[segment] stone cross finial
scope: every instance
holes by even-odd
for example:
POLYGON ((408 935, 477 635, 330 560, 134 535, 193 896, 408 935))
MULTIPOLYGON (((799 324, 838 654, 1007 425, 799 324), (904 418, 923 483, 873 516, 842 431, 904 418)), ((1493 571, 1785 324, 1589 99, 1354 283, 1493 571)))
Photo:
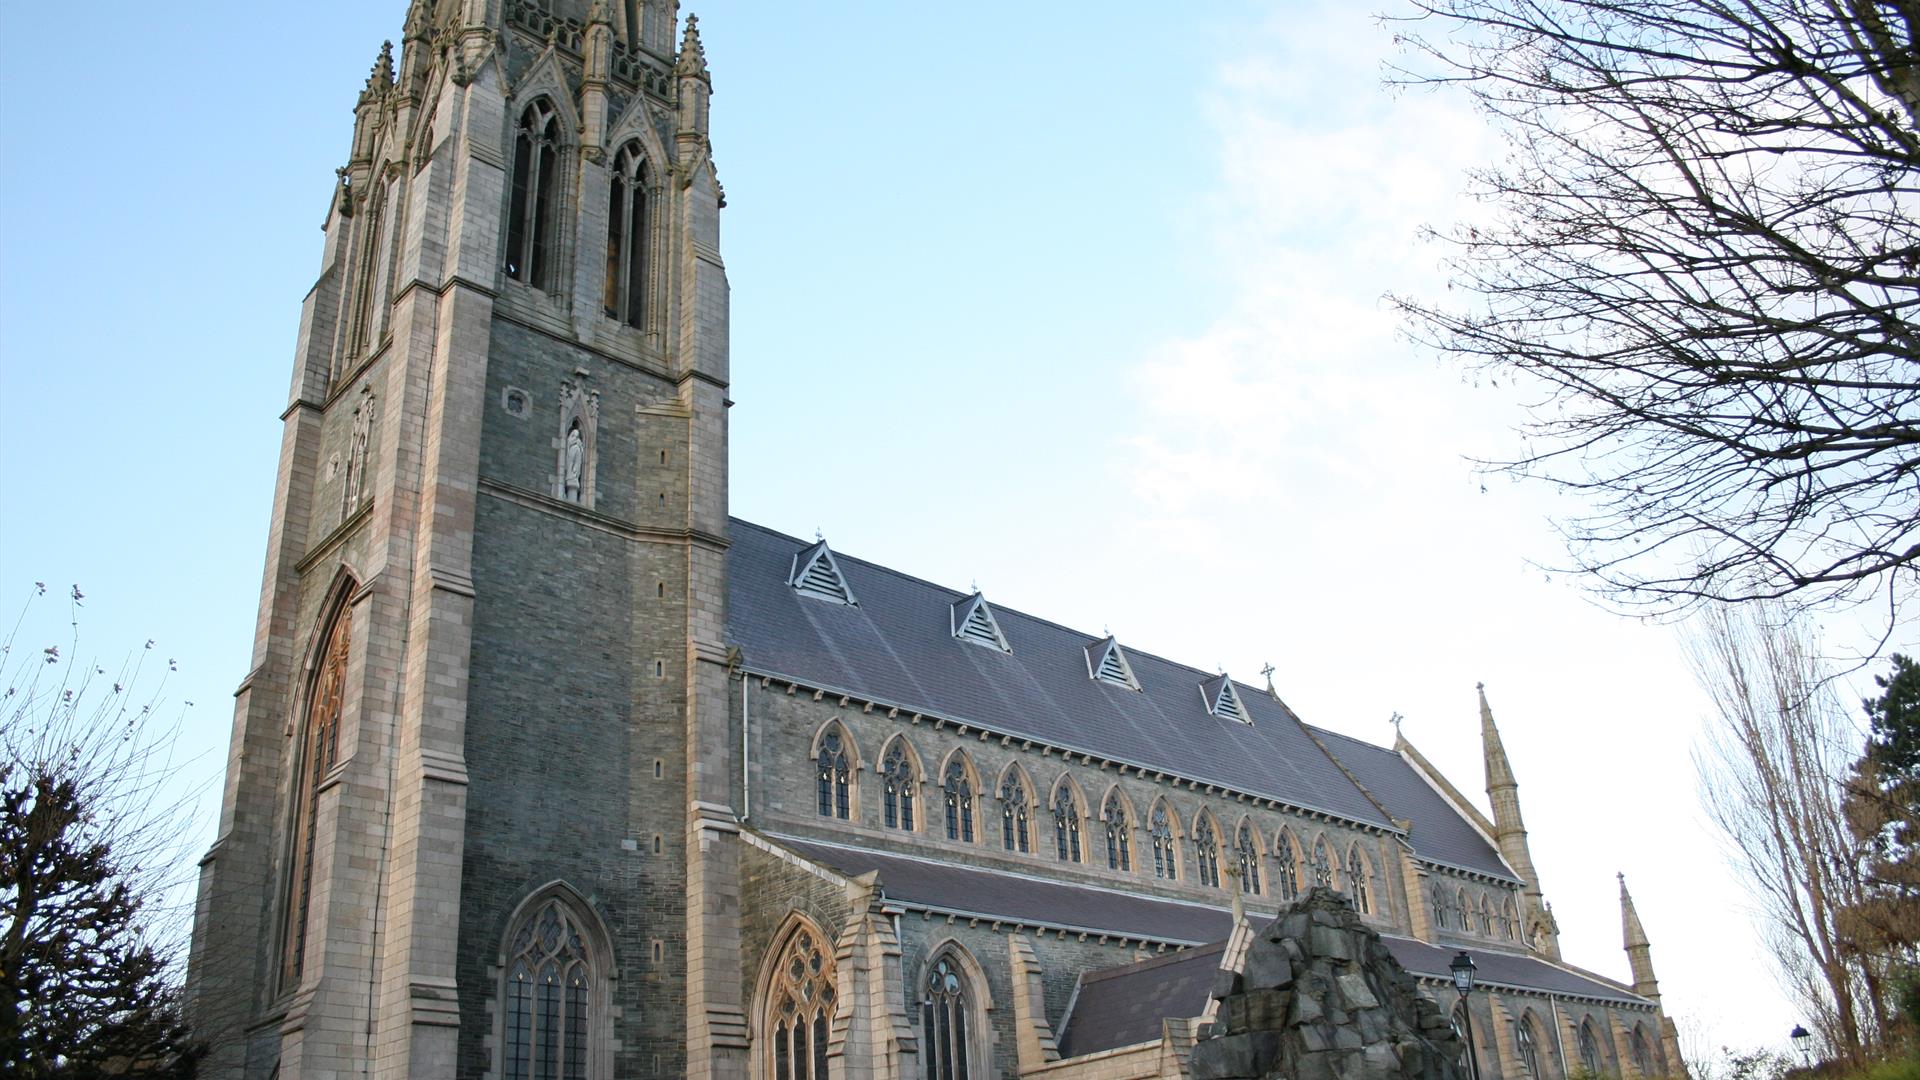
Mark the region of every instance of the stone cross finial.
POLYGON ((1403 715, 1396 711, 1391 714, 1389 721, 1396 731, 1396 736, 1400 735, 1402 723, 1404 719, 1403 715))

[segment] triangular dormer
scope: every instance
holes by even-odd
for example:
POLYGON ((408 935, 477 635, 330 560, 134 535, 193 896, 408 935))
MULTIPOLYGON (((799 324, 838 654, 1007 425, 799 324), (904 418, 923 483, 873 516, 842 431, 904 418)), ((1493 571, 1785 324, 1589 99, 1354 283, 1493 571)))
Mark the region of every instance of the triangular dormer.
POLYGON ((1203 682, 1200 687, 1207 710, 1213 715, 1249 724, 1252 720, 1245 709, 1230 677, 1224 673, 1203 682))
POLYGON ((950 609, 950 623, 952 635, 960 640, 1010 653, 1010 645, 999 627, 990 607, 978 591, 970 596, 955 602, 950 609))
POLYGON ((812 546, 796 555, 788 583, 799 593, 840 604, 855 605, 856 601, 847 582, 826 542, 822 539, 812 546))
POLYGON ((1110 636, 1087 646, 1086 651, 1090 676, 1095 680, 1133 690, 1140 690, 1140 685, 1123 650, 1114 637, 1110 636))

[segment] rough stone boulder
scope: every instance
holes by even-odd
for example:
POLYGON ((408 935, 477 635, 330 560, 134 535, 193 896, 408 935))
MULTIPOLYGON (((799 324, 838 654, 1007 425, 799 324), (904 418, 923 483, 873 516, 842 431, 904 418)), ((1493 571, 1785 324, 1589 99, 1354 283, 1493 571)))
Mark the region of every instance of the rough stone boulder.
POLYGON ((1215 1020, 1202 1031, 1191 1055, 1192 1080, 1465 1080, 1459 1063, 1463 1050, 1447 1019, 1433 1002, 1418 993, 1414 982, 1338 892, 1317 887, 1256 934, 1239 973, 1223 972, 1213 995, 1220 1000, 1215 1020))

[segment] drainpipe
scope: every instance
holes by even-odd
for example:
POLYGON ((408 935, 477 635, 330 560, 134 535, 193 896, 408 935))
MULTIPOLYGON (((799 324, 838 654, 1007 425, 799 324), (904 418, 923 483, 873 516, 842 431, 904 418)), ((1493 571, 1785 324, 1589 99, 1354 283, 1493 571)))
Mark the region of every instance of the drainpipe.
POLYGON ((742 729, 742 752, 741 757, 742 767, 741 819, 744 823, 750 816, 751 807, 750 784, 749 698, 750 678, 743 669, 741 673, 742 729))
POLYGON ((1565 1053, 1563 1032, 1557 1007, 1557 999, 1553 994, 1548 993, 1554 1033, 1556 1040, 1556 1050, 1558 1054, 1563 1076, 1569 1074, 1569 1063, 1565 1053))

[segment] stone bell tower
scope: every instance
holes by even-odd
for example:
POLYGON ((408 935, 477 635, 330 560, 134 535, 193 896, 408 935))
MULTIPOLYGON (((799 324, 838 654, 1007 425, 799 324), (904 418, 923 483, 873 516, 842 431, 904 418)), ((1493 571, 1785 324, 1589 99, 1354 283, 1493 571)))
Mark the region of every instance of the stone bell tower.
POLYGON ((726 690, 728 288, 718 248, 721 195, 708 144, 709 71, 693 19, 678 27, 676 0, 412 0, 398 49, 384 45, 352 107, 352 134, 326 211, 320 272, 302 307, 251 666, 238 689, 218 837, 202 862, 188 982, 190 1020, 213 1045, 209 1076, 591 1077, 739 1072, 742 1039, 733 912, 735 777, 726 690))

